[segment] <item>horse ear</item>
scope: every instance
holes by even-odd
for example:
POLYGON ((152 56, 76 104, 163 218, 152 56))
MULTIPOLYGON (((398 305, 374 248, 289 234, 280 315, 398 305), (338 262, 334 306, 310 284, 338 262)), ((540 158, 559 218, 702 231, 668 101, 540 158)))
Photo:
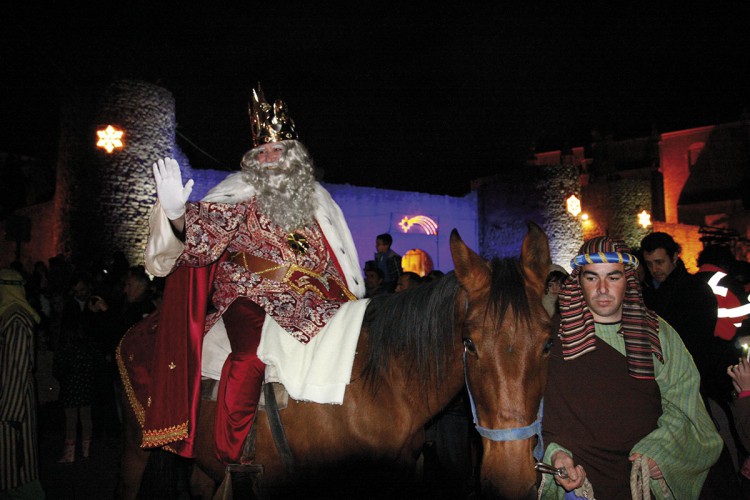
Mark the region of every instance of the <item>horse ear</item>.
POLYGON ((463 286, 470 292, 489 286, 491 273, 486 261, 473 251, 464 243, 456 229, 453 229, 450 236, 450 248, 454 264, 455 274, 459 283, 463 286))
POLYGON ((538 291, 540 296, 543 292, 545 282, 551 266, 551 260, 548 239, 546 235, 539 225, 533 222, 529 222, 527 235, 526 235, 522 246, 520 262, 522 271, 527 281, 527 286, 538 291))

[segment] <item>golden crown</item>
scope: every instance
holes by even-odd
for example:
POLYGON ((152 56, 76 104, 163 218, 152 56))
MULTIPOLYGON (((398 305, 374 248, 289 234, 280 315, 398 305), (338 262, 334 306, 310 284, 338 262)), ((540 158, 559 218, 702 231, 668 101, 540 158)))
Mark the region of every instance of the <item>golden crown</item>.
POLYGON ((252 100, 249 106, 249 112, 251 120, 253 147, 257 147, 263 144, 277 142, 285 140, 294 140, 298 139, 298 135, 296 131, 294 122, 288 114, 287 107, 285 103, 279 99, 274 102, 273 106, 268 103, 265 98, 259 83, 257 90, 253 89, 252 96, 252 100))

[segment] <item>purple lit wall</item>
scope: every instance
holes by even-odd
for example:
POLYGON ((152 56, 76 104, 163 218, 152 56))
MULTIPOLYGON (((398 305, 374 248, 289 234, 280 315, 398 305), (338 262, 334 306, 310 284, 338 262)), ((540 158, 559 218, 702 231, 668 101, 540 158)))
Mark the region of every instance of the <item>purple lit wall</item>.
POLYGON ((471 193, 462 198, 429 194, 343 185, 326 184, 326 188, 341 207, 347 219, 358 252, 361 265, 366 261, 372 259, 375 251, 375 239, 378 234, 389 232, 393 238, 392 250, 403 256, 410 249, 418 248, 424 251, 431 257, 434 268, 445 272, 454 269, 449 246, 450 232, 456 228, 464 242, 479 254, 476 193, 471 193), (423 226, 413 225, 405 234, 398 223, 405 217, 410 218, 419 215, 428 216, 438 224, 437 235, 426 235, 423 226))

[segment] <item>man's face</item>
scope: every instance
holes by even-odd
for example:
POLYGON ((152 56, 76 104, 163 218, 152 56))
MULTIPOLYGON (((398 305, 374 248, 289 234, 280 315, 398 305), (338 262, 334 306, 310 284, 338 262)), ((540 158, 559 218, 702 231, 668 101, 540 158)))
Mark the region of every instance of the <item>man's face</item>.
POLYGON ((584 298, 596 322, 605 323, 612 323, 620 321, 622 317, 622 308, 626 287, 626 278, 624 272, 624 264, 618 263, 603 263, 601 264, 588 264, 583 267, 580 277, 580 282, 584 298))
POLYGON ((276 192, 283 191, 282 187, 285 183, 291 173, 288 164, 283 159, 285 151, 284 146, 278 143, 268 143, 258 147, 256 158, 258 162, 258 167, 259 175, 265 179, 265 183, 276 192))
POLYGON ((257 155, 257 159, 261 166, 270 164, 273 165, 280 161, 281 157, 283 156, 284 150, 283 146, 278 143, 268 143, 258 147, 259 151, 257 155))
POLYGON ((546 292, 547 294, 558 295, 560 291, 562 285, 560 281, 554 280, 552 280, 548 283, 546 292))
POLYGON ((379 239, 376 239, 375 247, 377 253, 385 253, 389 250, 389 246, 386 243, 379 239))
POLYGON ((400 275, 397 281, 397 285, 395 289, 396 293, 407 289, 411 287, 413 283, 411 280, 407 275, 400 275))
POLYGON ((127 303, 133 303, 137 301, 145 292, 146 288, 143 283, 134 277, 128 276, 126 279, 124 286, 124 291, 127 303))
POLYGON ((365 283, 367 288, 373 289, 378 287, 382 284, 382 280, 376 272, 368 270, 365 274, 365 283))
POLYGON ((653 278, 660 283, 664 282, 675 268, 678 257, 676 253, 671 259, 665 249, 661 248, 658 248, 651 252, 644 251, 643 256, 647 266, 653 278))
POLYGON ((72 288, 73 295, 77 300, 82 301, 86 301, 90 297, 91 291, 90 286, 86 283, 82 281, 78 281, 72 288))

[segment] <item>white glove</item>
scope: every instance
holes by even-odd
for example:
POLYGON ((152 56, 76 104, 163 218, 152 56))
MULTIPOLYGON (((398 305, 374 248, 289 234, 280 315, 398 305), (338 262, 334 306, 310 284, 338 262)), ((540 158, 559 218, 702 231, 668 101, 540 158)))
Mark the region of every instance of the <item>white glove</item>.
POLYGON ((153 171, 156 184, 157 194, 163 210, 170 220, 177 220, 185 214, 185 204, 193 188, 194 181, 191 178, 183 187, 182 182, 180 169, 177 161, 171 158, 166 158, 159 160, 153 164, 153 171))

